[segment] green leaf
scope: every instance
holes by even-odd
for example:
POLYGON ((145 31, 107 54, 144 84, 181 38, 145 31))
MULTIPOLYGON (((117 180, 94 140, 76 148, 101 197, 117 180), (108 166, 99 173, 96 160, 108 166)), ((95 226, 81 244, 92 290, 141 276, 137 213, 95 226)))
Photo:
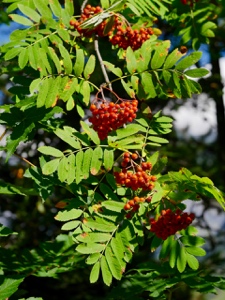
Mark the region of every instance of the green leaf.
POLYGON ((69 0, 65 0, 65 10, 68 12, 69 16, 73 16, 74 14, 74 8, 73 1, 69 0))
POLYGON ((47 4, 48 4, 48 1, 42 0, 33 0, 35 7, 40 13, 42 16, 43 17, 48 19, 52 19, 52 13, 47 4))
POLYGON ((114 152, 113 148, 112 150, 105 149, 104 151, 103 160, 103 164, 106 170, 106 171, 110 171, 112 169, 114 162, 114 152))
POLYGON ((125 137, 129 137, 134 134, 140 132, 138 131, 146 132, 146 129, 142 126, 138 124, 129 124, 124 128, 123 128, 116 130, 116 132, 118 139, 124 139, 125 137))
POLYGON ((14 22, 27 26, 33 26, 33 22, 27 18, 19 15, 17 14, 9 14, 9 16, 14 22))
POLYGON ((96 147, 93 152, 91 163, 91 166, 90 171, 92 175, 96 175, 100 170, 103 162, 103 151, 101 147, 96 147))
POLYGON ((124 89, 129 96, 134 99, 135 98, 135 94, 134 90, 130 88, 131 84, 126 83, 122 78, 121 81, 121 82, 124 89))
MULTIPOLYGON (((66 109, 67 111, 71 111, 75 106, 75 103, 73 97, 71 96, 67 102, 66 105, 66 109)), ((77 104, 76 107, 77 109, 77 104)), ((83 115, 82 117, 84 117, 83 115)))
POLYGON ((48 93, 45 100, 45 107, 47 108, 54 107, 56 105, 59 95, 59 90, 61 82, 61 76, 59 76, 55 78, 52 78, 51 83, 51 88, 48 89, 48 93))
POLYGON ((103 62, 107 69, 117 76, 118 77, 122 77, 123 73, 121 69, 118 67, 114 67, 116 66, 111 63, 107 61, 103 61, 103 62))
POLYGON ((174 238, 175 237, 171 236, 167 238, 163 243, 160 253, 159 258, 161 259, 165 259, 169 256, 170 252, 170 250, 173 244, 174 238))
MULTIPOLYGON (((52 68, 49 62, 49 59, 46 53, 46 49, 43 48, 39 48, 39 55, 38 66, 40 69, 42 65, 42 69, 46 68, 47 72, 50 74, 55 73, 52 70, 52 68)), ((60 82, 59 85, 60 87, 60 82)))
POLYGON ((71 127, 67 126, 64 126, 63 129, 59 128, 56 129, 54 133, 62 140, 66 143, 70 145, 71 146, 76 149, 80 149, 81 147, 80 143, 79 143, 74 135, 74 133, 77 131, 71 127))
POLYGON ((164 156, 160 158, 154 166, 152 170, 152 174, 158 174, 162 172, 166 165, 168 161, 167 157, 164 156))
MULTIPOLYGON (((116 194, 112 191, 110 187, 104 183, 100 183, 100 190, 105 197, 107 199, 111 199, 118 200, 116 194)), ((104 207, 104 204, 103 205, 104 207)))
POLYGON ((74 221, 70 221, 64 224, 61 228, 61 230, 63 230, 67 231, 72 230, 78 227, 81 223, 81 221, 76 220, 74 221))
POLYGON ((150 136, 149 135, 148 140, 161 144, 170 142, 168 140, 160 137, 154 136, 150 136))
POLYGON ((195 247, 201 246, 205 244, 205 240, 202 237, 192 236, 185 235, 180 238, 180 240, 184 245, 189 246, 197 246, 195 247))
POLYGON ((55 159, 54 159, 44 164, 43 168, 42 166, 42 171, 44 175, 49 175, 56 171, 57 167, 58 168, 60 160, 59 158, 55 159))
POLYGON ((193 78, 199 78, 204 76, 210 73, 209 72, 207 69, 203 68, 196 68, 194 69, 188 70, 184 72, 185 75, 193 78))
POLYGON ((57 70, 58 74, 61 73, 62 69, 60 61, 55 51, 52 47, 48 47, 49 52, 48 52, 50 56, 50 57, 54 63, 57 70))
POLYGON ((59 44, 59 50, 61 55, 63 59, 63 64, 65 71, 66 74, 71 74, 72 72, 72 63, 69 52, 67 50, 62 44, 59 44))
POLYGON ((217 28, 216 24, 210 21, 202 24, 201 25, 200 31, 203 36, 210 37, 214 37, 215 35, 215 34, 212 30, 217 28))
POLYGON ((102 273, 103 281, 107 286, 110 286, 112 282, 112 275, 107 262, 105 256, 102 256, 101 261, 101 269, 102 273))
POLYGON ((76 247, 76 251, 83 254, 88 254, 102 252, 104 250, 105 246, 106 245, 95 243, 90 243, 88 244, 80 244, 76 247))
POLYGON ((74 208, 69 210, 59 211, 58 213, 55 217, 56 220, 59 221, 68 221, 76 219, 80 217, 83 213, 84 212, 80 209, 76 209, 74 208))
POLYGON ((94 143, 98 145, 100 144, 100 140, 96 131, 91 128, 90 128, 88 124, 82 121, 81 122, 80 121, 81 125, 82 128, 89 137, 94 143))
POLYGON ((166 70, 163 70, 162 73, 163 79, 164 77, 165 83, 168 85, 172 85, 170 84, 172 75, 170 71, 166 70))
POLYGON ((94 283, 97 282, 98 278, 99 278, 100 270, 100 263, 98 260, 94 265, 91 271, 90 276, 90 283, 94 283))
POLYGON ((33 9, 29 7, 22 4, 18 4, 18 7, 20 11, 30 19, 31 19, 37 23, 39 23, 41 16, 33 9))
POLYGON ((19 285, 23 282, 24 278, 24 276, 18 276, 20 275, 15 276, 11 276, 5 277, 4 275, 0 275, 0 299, 3 300, 7 299, 17 291, 19 285))
POLYGON ((178 253, 177 254, 177 263, 176 263, 178 270, 180 273, 184 272, 186 265, 187 261, 185 249, 183 246, 179 246, 179 248, 180 248, 178 253))
POLYGON ((153 83, 152 76, 151 74, 147 72, 143 72, 141 75, 141 83, 142 85, 147 98, 155 98, 157 95, 155 88, 155 85, 153 83))
MULTIPOLYGON (((172 77, 171 82, 173 78, 174 85, 172 89, 173 92, 175 96, 180 98, 182 96, 181 89, 181 79, 182 81, 180 74, 179 74, 175 72, 174 71, 172 77)), ((168 85, 170 86, 170 82, 168 85)), ((171 85, 172 87, 172 84, 171 85)))
POLYGON ((109 6, 109 0, 102 0, 100 1, 101 3, 101 7, 105 9, 107 9, 109 6))
POLYGON ((20 47, 15 47, 17 48, 13 48, 6 52, 5 56, 4 57, 5 60, 9 60, 15 57, 22 51, 23 51, 24 48, 20 47))
MULTIPOLYGON (((39 69, 42 70, 42 67, 37 65, 40 60, 39 51, 40 48, 39 48, 38 44, 34 44, 34 45, 29 47, 28 49, 28 53, 29 61, 30 64, 33 69, 37 70, 39 66, 39 69)), ((45 71, 45 68, 44 69, 45 71)))
POLYGON ((107 208, 109 210, 121 213, 122 210, 124 206, 124 204, 125 203, 116 201, 108 200, 103 202, 102 201, 102 206, 107 208))
POLYGON ((49 146, 42 146, 38 148, 38 151, 42 153, 42 154, 49 155, 56 157, 62 157, 64 155, 63 152, 62 152, 59 150, 53 147, 49 146))
POLYGON ((66 157, 64 156, 63 156, 59 163, 57 173, 58 171, 58 177, 61 182, 65 182, 67 178, 68 174, 68 161, 66 157))
POLYGON ((180 247, 177 241, 175 241, 177 240, 173 241, 172 246, 171 244, 169 259, 169 264, 171 268, 174 268, 176 264, 177 258, 179 252, 177 251, 180 251, 180 247))
POLYGON ((120 234, 117 232, 116 231, 116 236, 111 239, 111 243, 110 244, 113 251, 116 257, 122 268, 122 272, 123 271, 125 270, 126 262, 124 260, 124 256, 125 248, 122 241, 120 234))
POLYGON ((120 149, 124 151, 126 150, 124 149, 142 149, 144 142, 144 136, 142 135, 137 136, 134 135, 126 138, 124 138, 114 142, 110 142, 109 145, 112 147, 120 149))
POLYGON ((86 264, 91 265, 95 263, 99 260, 101 254, 99 253, 92 253, 94 254, 90 254, 86 260, 86 264))
POLYGON ((56 17, 61 17, 62 12, 62 8, 58 1, 59 0, 52 0, 48 2, 50 3, 49 4, 51 9, 53 13, 56 17))
POLYGON ((22 69, 27 65, 28 61, 28 50, 29 49, 25 48, 19 53, 18 61, 19 67, 22 69))
POLYGON ((193 247, 186 247, 186 251, 190 254, 197 256, 204 256, 206 255, 206 251, 203 249, 199 247, 191 246, 193 247))
POLYGON ((90 169, 93 153, 93 150, 94 149, 90 148, 88 149, 84 152, 83 163, 82 168, 83 178, 86 179, 89 177, 90 169))
POLYGON ((118 261, 111 248, 111 247, 108 246, 105 251, 105 255, 106 259, 107 262, 110 270, 114 278, 117 278, 115 279, 120 280, 122 276, 122 271, 121 266, 118 261))
POLYGON ((74 154, 70 154, 67 158, 68 162, 67 168, 68 167, 67 183, 69 186, 75 179, 75 156, 74 154))
POLYGON ((78 82, 77 78, 73 78, 69 79, 65 86, 63 91, 60 95, 60 98, 64 101, 68 101, 73 94, 74 94, 76 90, 77 91, 78 86, 78 82))
MULTIPOLYGON (((138 72, 142 72, 148 70, 149 68, 149 63, 151 59, 152 43, 151 39, 148 40, 144 42, 139 50, 139 53, 137 59, 137 68, 138 72)), ((137 50, 136 53, 138 53, 137 50)))
POLYGON ((172 51, 167 57, 164 64, 163 68, 166 69, 171 69, 175 64, 183 55, 180 51, 177 50, 179 49, 176 49, 172 51))
POLYGON ((151 63, 151 67, 153 70, 158 69, 162 66, 167 56, 169 48, 170 48, 170 41, 164 41, 160 44, 155 46, 155 51, 152 58, 151 63))
POLYGON ((86 232, 88 233, 83 233, 76 237, 77 240, 83 243, 88 243, 86 244, 93 243, 99 243, 108 242, 111 238, 111 234, 107 233, 95 232, 86 232))
POLYGON ((76 52, 76 60, 74 66, 74 71, 76 76, 79 77, 82 73, 84 69, 84 66, 85 58, 83 49, 78 49, 77 47, 76 52))
POLYGON ((90 218, 86 220, 85 221, 85 225, 93 230, 97 230, 101 232, 112 232, 116 229, 116 225, 113 223, 105 220, 101 218, 95 217, 95 220, 94 220, 90 218))
POLYGON ((84 78, 88 80, 89 79, 91 74, 93 73, 95 68, 96 60, 95 56, 93 54, 91 55, 90 56, 86 64, 83 72, 84 78))
POLYGON ((4 236, 8 236, 12 234, 19 234, 17 232, 13 232, 10 228, 3 226, 5 225, 0 224, 0 237, 4 236))
POLYGON ((199 268, 199 263, 197 259, 192 255, 188 253, 186 253, 186 257, 187 261, 188 264, 191 269, 196 270, 199 268))
POLYGON ((79 184, 81 181, 83 177, 82 174, 82 167, 84 154, 83 151, 79 151, 76 155, 76 184, 79 184))
POLYGON ((136 59, 135 55, 131 47, 128 47, 126 53, 126 57, 127 69, 130 74, 133 74, 136 70, 137 66, 136 59))
POLYGON ((190 67, 196 63, 197 62, 198 62, 202 55, 202 52, 198 51, 194 52, 191 53, 191 54, 187 56, 179 62, 178 63, 175 67, 175 69, 183 71, 181 70, 183 70, 190 67))
POLYGON ((88 106, 90 101, 90 96, 91 90, 90 85, 88 81, 83 80, 81 85, 80 86, 80 92, 83 96, 82 101, 86 106, 88 106))
POLYGON ((40 83, 39 88, 39 93, 37 99, 37 107, 41 107, 45 105, 45 101, 50 88, 51 88, 52 78, 47 78, 45 79, 40 83))
POLYGON ((67 28, 66 29, 58 28, 57 31, 59 35, 62 39, 63 40, 67 43, 71 42, 70 41, 70 35, 67 28))
POLYGON ((152 240, 151 245, 151 252, 154 252, 162 243, 162 239, 157 237, 156 235, 155 235, 152 240))

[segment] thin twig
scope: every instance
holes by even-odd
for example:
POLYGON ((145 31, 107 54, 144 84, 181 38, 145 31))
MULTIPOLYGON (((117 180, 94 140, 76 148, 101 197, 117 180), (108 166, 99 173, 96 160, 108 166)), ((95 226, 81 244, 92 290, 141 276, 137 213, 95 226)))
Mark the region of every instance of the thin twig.
POLYGON ((5 128, 5 129, 1 135, 0 138, 0 142, 6 134, 7 132, 7 128, 5 128))
POLYGON ((98 38, 99 37, 95 36, 94 43, 94 47, 100 64, 103 75, 105 79, 106 84, 108 85, 110 90, 112 90, 112 86, 107 73, 106 69, 104 65, 103 60, 100 53, 99 48, 98 38))
POLYGON ((36 167, 36 166, 26 159, 19 155, 15 153, 14 154, 14 155, 21 159, 25 162, 34 167, 36 167))
POLYGON ((81 13, 83 13, 83 11, 88 1, 89 0, 84 0, 81 6, 81 13))

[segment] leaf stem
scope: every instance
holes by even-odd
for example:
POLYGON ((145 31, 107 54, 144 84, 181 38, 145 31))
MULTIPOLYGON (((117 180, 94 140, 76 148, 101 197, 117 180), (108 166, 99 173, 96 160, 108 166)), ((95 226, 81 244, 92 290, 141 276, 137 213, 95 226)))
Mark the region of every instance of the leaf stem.
POLYGON ((109 87, 110 90, 112 90, 112 86, 110 81, 104 64, 99 49, 98 37, 96 34, 94 41, 94 45, 95 51, 97 55, 100 65, 104 78, 106 83, 109 87))
POLYGON ((25 162, 29 164, 30 166, 35 167, 37 167, 25 158, 15 153, 14 154, 14 155, 21 159, 25 162))

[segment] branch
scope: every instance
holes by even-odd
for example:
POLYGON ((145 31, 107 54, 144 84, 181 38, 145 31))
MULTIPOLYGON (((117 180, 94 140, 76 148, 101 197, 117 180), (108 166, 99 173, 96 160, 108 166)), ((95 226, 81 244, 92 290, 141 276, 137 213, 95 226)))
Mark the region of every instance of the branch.
POLYGON ((21 156, 15 153, 14 154, 14 155, 21 159, 25 162, 29 164, 30 166, 37 167, 29 161, 25 158, 24 158, 21 156))
POLYGON ((98 37, 96 36, 95 35, 94 43, 94 47, 100 64, 103 75, 106 83, 109 87, 110 90, 112 90, 112 86, 110 81, 104 64, 99 49, 98 37))
POLYGON ((7 128, 5 128, 5 129, 1 135, 0 138, 0 142, 6 134, 7 132, 7 128))
POLYGON ((82 13, 88 1, 89 0, 84 0, 81 6, 81 13, 82 13))

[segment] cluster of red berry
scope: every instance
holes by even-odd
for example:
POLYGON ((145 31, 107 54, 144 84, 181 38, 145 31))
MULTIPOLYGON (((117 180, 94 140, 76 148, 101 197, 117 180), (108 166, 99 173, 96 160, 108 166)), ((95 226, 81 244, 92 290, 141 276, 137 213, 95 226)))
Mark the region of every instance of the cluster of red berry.
POLYGON ((105 36, 109 36, 109 40, 113 45, 117 45, 121 48, 126 49, 130 46, 134 50, 140 48, 143 43, 150 38, 151 35, 153 35, 153 31, 151 27, 146 28, 142 28, 133 30, 131 26, 129 26, 122 20, 117 16, 113 16, 114 20, 111 26, 109 20, 103 20, 99 25, 92 29, 88 28, 82 28, 82 24, 87 20, 97 14, 103 11, 103 10, 100 6, 94 7, 88 4, 84 9, 79 20, 72 19, 69 24, 82 35, 86 37, 91 37, 94 33, 101 37, 105 36))
POLYGON ((137 110, 138 102, 137 100, 126 100, 119 103, 109 102, 111 103, 103 103, 98 107, 94 104, 90 105, 90 109, 92 113, 92 117, 89 118, 89 120, 93 125, 93 129, 97 132, 100 139, 103 140, 107 137, 108 133, 119 128, 128 122, 132 122, 136 115, 137 110))
POLYGON ((180 210, 179 209, 174 212, 170 209, 166 209, 168 210, 162 210, 161 213, 160 217, 156 220, 154 219, 150 219, 150 223, 151 227, 150 231, 155 233, 157 237, 162 238, 160 239, 166 240, 170 235, 174 235, 176 232, 186 228, 191 224, 195 217, 196 216, 192 213, 188 214, 189 213, 184 213, 180 210))
POLYGON ((117 183, 118 184, 123 185, 132 189, 132 190, 136 190, 140 188, 143 190, 152 190, 154 187, 154 183, 157 179, 156 176, 151 176, 153 175, 149 174, 152 168, 152 164, 149 162, 143 162, 139 165, 134 162, 134 160, 137 160, 139 156, 135 153, 131 154, 129 152, 125 152, 123 155, 123 159, 121 163, 122 168, 120 172, 114 172, 115 179, 117 183), (132 168, 132 171, 127 169, 132 168))
POLYGON ((198 0, 181 0, 181 3, 185 5, 190 5, 192 7, 195 2, 198 2, 198 0))
POLYGON ((109 34, 109 38, 110 42, 114 45, 117 45, 125 50, 130 46, 133 50, 135 50, 139 49, 144 42, 149 39, 152 34, 153 36, 153 31, 151 27, 147 28, 142 28, 133 30, 131 26, 125 26, 117 25, 114 30, 110 31, 109 34))
POLYGON ((143 203, 146 202, 150 203, 153 197, 149 196, 147 198, 135 196, 134 198, 130 200, 124 205, 124 210, 126 211, 130 211, 126 214, 126 218, 129 219, 131 219, 133 217, 134 213, 138 211, 140 206, 139 203, 143 203))
POLYGON ((89 29, 83 29, 81 25, 84 22, 95 15, 103 11, 103 10, 100 6, 94 7, 88 4, 84 9, 79 20, 72 19, 70 22, 70 25, 74 27, 80 34, 86 37, 90 37, 94 34, 96 34, 101 37, 104 36, 104 30, 107 22, 105 20, 93 29, 87 28, 89 29))

